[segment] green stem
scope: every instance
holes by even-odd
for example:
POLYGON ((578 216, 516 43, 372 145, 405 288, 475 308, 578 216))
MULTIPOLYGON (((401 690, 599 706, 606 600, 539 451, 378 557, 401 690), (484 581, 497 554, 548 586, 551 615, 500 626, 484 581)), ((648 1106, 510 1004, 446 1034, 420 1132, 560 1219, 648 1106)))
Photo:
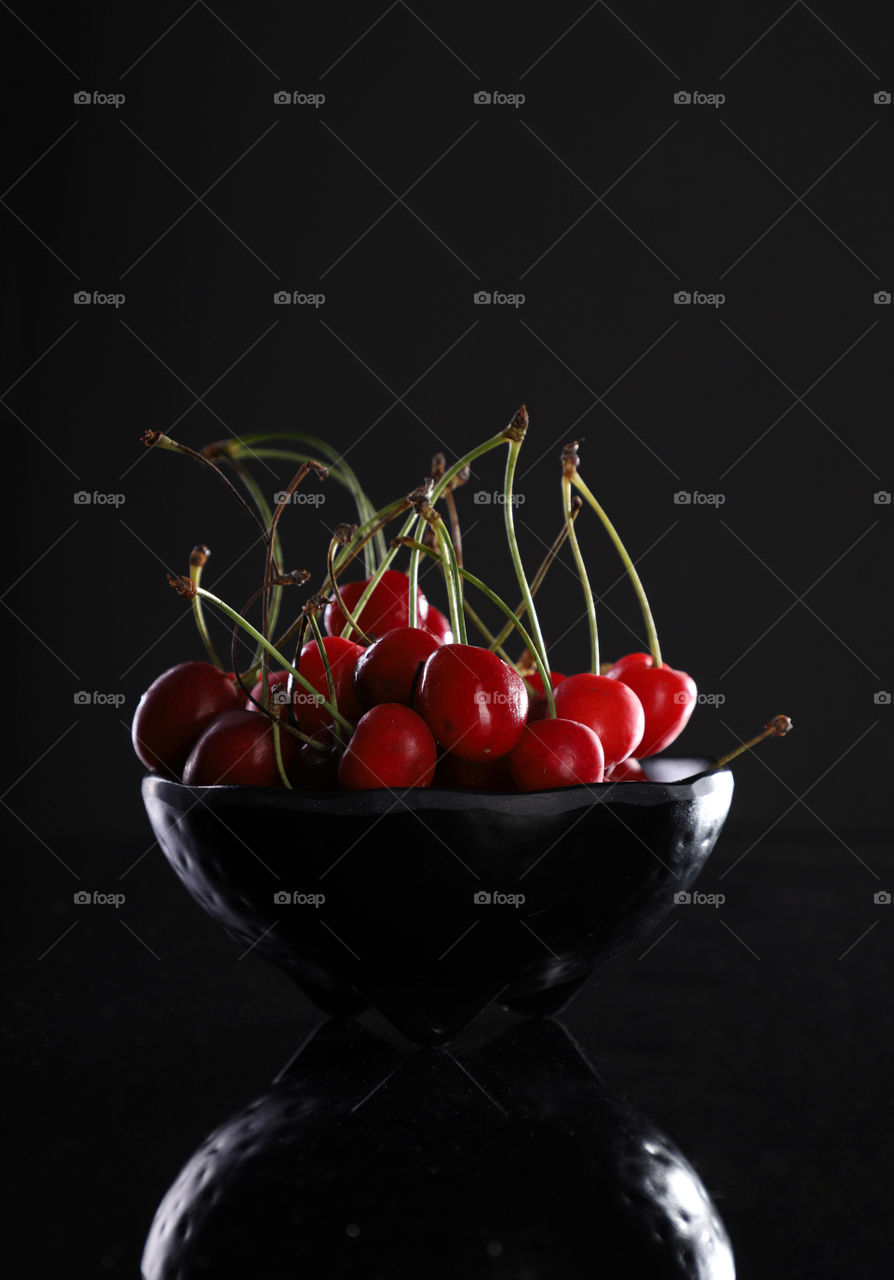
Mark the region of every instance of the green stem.
POLYGON ((294 789, 286 773, 282 758, 281 745, 281 726, 278 716, 273 723, 272 729, 274 740, 274 752, 277 769, 282 783, 285 788, 290 790, 294 789))
MULTIPOLYGON (((210 636, 203 610, 201 599, 197 593, 192 600, 192 608, 195 622, 207 653, 213 664, 220 670, 224 669, 223 664, 217 653, 210 636)), ((190 556, 190 580, 198 587, 201 581, 202 572, 210 553, 210 549, 204 546, 196 546, 190 556)))
MULTIPOLYGON (((238 457, 224 455, 226 460, 237 475, 253 501, 265 528, 269 529, 272 519, 271 509, 261 488, 248 469, 238 457)), ((275 587, 271 593, 269 613, 269 625, 271 634, 275 627, 280 611, 283 587, 275 587)), ((278 533, 275 529, 273 543, 273 555, 275 564, 283 566, 282 550, 278 533)), ((261 648, 257 647, 251 664, 256 667, 261 659, 261 648)))
MULTIPOLYGON (((504 490, 504 520, 510 553, 524 601, 535 643, 531 651, 532 655, 539 658, 538 671, 541 665, 549 670, 547 653, 529 584, 523 566, 517 543, 514 524, 513 484, 515 471, 522 443, 522 439, 510 439, 506 463, 504 490)), ((545 689, 551 689, 551 681, 547 680, 545 689)))
MULTIPOLYGON (((332 706, 337 708, 337 700, 334 680, 329 657, 324 644, 322 634, 314 611, 309 609, 307 615, 309 624, 320 655, 325 672, 329 700, 332 706)), ((346 721, 341 721, 338 728, 341 730, 346 721)), ((349 726, 348 738, 353 731, 353 727, 349 726)), ((348 740, 343 738, 344 743, 348 740)))
POLYGON ((575 531, 572 510, 572 500, 571 479, 563 475, 562 482, 562 496, 567 535, 580 579, 585 599, 590 639, 591 655, 590 672, 599 675, 600 663, 599 641, 594 599, 585 563, 575 531))
POLYGON ((423 517, 432 527, 441 553, 439 558, 444 572, 448 595, 448 601, 451 623, 456 643, 466 645, 468 642, 463 609, 460 572, 453 543, 439 514, 432 508, 428 508, 423 517))
POLYGON ((624 545, 607 515, 579 474, 575 472, 570 481, 597 514, 613 543, 624 565, 638 598, 647 633, 649 647, 652 654, 654 667, 663 666, 659 643, 653 617, 646 594, 634 565, 624 545))

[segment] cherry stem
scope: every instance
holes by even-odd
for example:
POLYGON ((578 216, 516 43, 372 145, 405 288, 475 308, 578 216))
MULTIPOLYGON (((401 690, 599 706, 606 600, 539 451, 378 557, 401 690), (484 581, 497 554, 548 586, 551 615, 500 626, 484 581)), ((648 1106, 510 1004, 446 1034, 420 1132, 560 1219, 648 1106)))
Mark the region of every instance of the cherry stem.
POLYGON ((751 749, 764 740, 773 737, 782 737, 792 730, 792 721, 788 716, 778 715, 766 725, 762 731, 722 757, 711 766, 709 771, 715 771, 725 767, 743 753, 751 749))
MULTIPOLYGON (((507 618, 511 625, 519 634, 526 647, 530 652, 541 679, 551 718, 556 718, 556 711, 552 683, 547 668, 538 654, 531 636, 519 618, 503 600, 481 580, 464 568, 458 568, 459 575, 467 582, 485 595, 507 618)), ((438 553, 420 542, 407 538, 401 540, 401 544, 435 559, 440 559, 438 553)), ((515 665, 511 661, 506 663, 515 669, 515 665)))
POLYGON ((663 666, 656 627, 644 588, 633 563, 622 541, 607 515, 577 471, 577 441, 563 450, 562 461, 569 480, 596 513, 613 543, 625 567, 639 602, 647 633, 649 647, 652 654, 654 667, 663 666))
MULTIPOLYGON (((315 602, 311 600, 306 608, 308 622, 318 649, 325 673, 330 704, 335 707, 338 718, 339 737, 343 737, 341 731, 346 724, 348 727, 348 739, 353 732, 353 727, 337 714, 337 700, 334 680, 330 660, 323 641, 323 636, 317 620, 315 602)), ((343 743, 348 740, 342 738, 343 743)))
MULTIPOLYGON (((503 646, 473 608, 469 605, 468 600, 464 597, 463 604, 464 612, 469 620, 476 628, 480 634, 486 641, 491 651, 496 653, 509 665, 518 670, 518 664, 507 652, 503 646)), ((513 632, 513 624, 510 622, 505 625, 504 629, 506 637, 513 632)), ((520 610, 516 609, 513 615, 517 619, 519 618, 520 610)))
POLYGON ((600 669, 600 655, 598 633, 594 598, 586 566, 574 528, 572 509, 573 496, 570 479, 563 475, 562 482, 562 496, 568 541, 570 545, 584 595, 587 614, 591 653, 590 670, 591 674, 598 674, 600 669))
MULTIPOLYGON (((524 569, 517 543, 514 522, 513 481, 518 458, 528 423, 527 410, 523 405, 507 428, 509 443, 506 465, 504 487, 504 521, 510 553, 524 601, 531 629, 535 642, 532 652, 540 658, 544 667, 549 671, 548 657, 532 594, 524 569)), ((546 683, 551 689, 551 681, 546 683)))
POLYGON ((156 447, 175 452, 191 458, 209 469, 218 477, 247 513, 260 532, 262 537, 266 539, 266 529, 256 513, 222 470, 208 457, 175 440, 164 433, 154 430, 147 430, 141 438, 142 443, 148 447, 156 447))
MULTIPOLYGON (((237 475, 254 502, 265 529, 269 528, 272 518, 272 513, 261 488, 242 461, 231 454, 224 453, 224 459, 237 475)), ((271 594, 268 624, 268 634, 274 630, 281 606, 282 592, 281 587, 275 587, 271 594)), ((273 540, 273 555, 275 564, 283 564, 282 550, 278 532, 274 531, 273 540)), ((257 667, 261 661, 261 650, 258 646, 255 650, 252 662, 252 667, 257 667)), ((218 446, 206 446, 206 448, 215 448, 218 446)))
POLYGON ((463 606, 460 569, 458 565, 454 544, 446 531, 441 516, 427 500, 423 499, 418 504, 419 515, 433 530, 440 553, 439 558, 445 575, 451 624, 456 642, 464 645, 468 643, 463 606))
POLYGON ((274 746, 274 755, 277 769, 282 783, 285 788, 290 790, 294 789, 286 773, 282 757, 281 742, 281 734, 282 726, 278 716, 274 718, 272 729, 274 746))
POLYGON ((336 526, 333 538, 331 539, 327 556, 327 563, 330 585, 338 606, 352 628, 358 635, 364 644, 368 646, 373 642, 360 626, 355 616, 346 603, 339 588, 335 568, 335 558, 336 548, 349 545, 355 531, 351 526, 345 525, 336 526))
POLYGON ((207 601, 219 609, 258 643, 270 657, 277 661, 283 669, 291 673, 305 691, 312 694, 316 702, 326 708, 338 724, 351 735, 354 727, 339 712, 337 707, 328 699, 323 697, 297 668, 285 658, 283 654, 249 622, 224 601, 201 587, 195 585, 187 578, 175 578, 169 574, 169 582, 179 593, 191 599, 191 592, 194 591, 207 601))
MULTIPOLYGON (((207 653, 211 661, 219 670, 223 670, 223 664, 217 653, 210 636, 204 614, 200 597, 196 594, 192 601, 192 609, 195 622, 207 653)), ((196 586, 200 585, 202 572, 211 554, 210 548, 203 545, 197 545, 190 554, 189 561, 190 579, 196 586)))
MULTIPOLYGON (((554 540, 530 583, 532 595, 536 595, 556 557, 567 539, 568 533, 565 523, 554 540)), ((490 647, 495 650, 502 645, 513 629, 511 623, 506 622, 496 637, 490 636, 490 647)), ((572 501, 572 520, 576 520, 578 514, 582 506, 582 500, 575 494, 572 501)), ((524 611, 525 606, 523 598, 514 610, 515 616, 520 617, 524 611)))

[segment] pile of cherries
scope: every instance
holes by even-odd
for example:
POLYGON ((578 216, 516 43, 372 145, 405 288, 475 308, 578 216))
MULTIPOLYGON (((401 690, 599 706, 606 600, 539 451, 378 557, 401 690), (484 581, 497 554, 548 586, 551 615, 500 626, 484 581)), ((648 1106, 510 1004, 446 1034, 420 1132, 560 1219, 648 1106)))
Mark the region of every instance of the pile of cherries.
MULTIPOLYGON (((266 658, 238 676, 206 661, 183 662, 160 675, 143 695, 133 721, 133 748, 148 770, 193 786, 229 785, 354 790, 425 787, 520 792, 615 781, 647 780, 639 761, 665 749, 683 731, 697 701, 693 678, 641 652, 630 653, 609 667, 572 675, 550 674, 554 711, 535 663, 512 665, 491 648, 455 641, 458 620, 451 600, 452 623, 415 587, 415 610, 411 610, 411 575, 381 566, 372 576, 339 584, 320 611, 322 619, 299 649, 291 671, 266 658), (344 637, 345 629, 368 643, 344 637)), ((173 582, 185 597, 196 590, 186 578, 173 582)))

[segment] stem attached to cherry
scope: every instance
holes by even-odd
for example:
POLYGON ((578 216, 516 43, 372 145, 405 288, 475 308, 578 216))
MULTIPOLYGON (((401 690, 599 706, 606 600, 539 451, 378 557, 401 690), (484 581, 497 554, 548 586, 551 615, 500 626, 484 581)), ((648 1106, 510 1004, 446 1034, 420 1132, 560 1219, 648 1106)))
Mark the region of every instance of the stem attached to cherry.
MULTIPOLYGON (((217 653, 210 636, 203 610, 200 596, 196 593, 192 600, 192 608, 195 622, 207 653, 211 661, 219 670, 223 670, 223 664, 217 653)), ((201 581, 202 572, 211 554, 210 547, 199 545, 193 548, 189 558, 190 579, 198 587, 201 581)))
POLYGON ((463 606, 460 570, 457 562, 454 544, 446 530, 442 518, 424 495, 417 501, 416 508, 419 515, 433 530, 440 554, 439 558, 444 572, 448 596, 450 619, 456 642, 463 645, 467 644, 467 636, 463 606))
POLYGON ((751 749, 764 740, 773 737, 782 737, 792 730, 792 721, 788 716, 779 715, 765 725, 763 730, 752 738, 720 758, 711 766, 709 771, 715 771, 725 767, 744 752, 751 749))
POLYGON ((562 498, 568 539, 584 594, 587 615, 591 654, 590 659, 590 673, 599 675, 600 667, 600 657, 598 633, 594 598, 586 566, 574 528, 573 509, 572 478, 575 469, 573 464, 567 464, 563 453, 562 498))
MULTIPOLYGON (((504 521, 510 554, 525 604, 530 626, 535 642, 534 650, 548 673, 549 667, 547 652, 533 598, 518 548, 514 524, 514 509, 513 483, 518 458, 527 429, 529 420, 526 408, 522 406, 514 416, 503 434, 509 445, 506 463, 503 500, 504 504, 504 521)), ((547 687, 551 689, 551 681, 547 679, 547 687)))

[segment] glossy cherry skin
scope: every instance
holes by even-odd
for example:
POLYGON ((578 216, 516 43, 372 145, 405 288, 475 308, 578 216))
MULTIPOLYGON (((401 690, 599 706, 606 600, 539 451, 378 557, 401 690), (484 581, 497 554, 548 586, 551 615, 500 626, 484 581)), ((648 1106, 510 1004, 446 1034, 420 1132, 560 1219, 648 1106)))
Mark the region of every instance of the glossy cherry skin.
MULTIPOLYGON (((354 670, 359 657, 364 653, 364 647, 342 637, 326 636, 322 642, 331 667, 338 711, 347 719, 353 722, 359 720, 363 710, 356 698, 353 687, 354 670)), ((320 704, 297 681, 294 696, 294 715, 299 728, 306 733, 311 734, 331 723, 331 717, 325 707, 320 704)), ((328 685, 324 664, 316 641, 312 640, 303 646, 297 669, 321 695, 328 698, 328 685)))
POLYGON ((653 662, 651 653, 638 651, 624 656, 612 664, 609 670, 606 674, 615 679, 620 678, 626 670, 638 667, 652 666, 653 662))
MULTIPOLYGON (((340 584, 340 591, 346 605, 356 617, 365 634, 374 639, 395 628, 407 626, 409 621, 409 579, 405 573, 390 569, 385 571, 359 616, 355 614, 355 607, 367 585, 369 579, 340 584)), ((345 616, 335 599, 331 599, 324 612, 324 626, 329 635, 340 635, 346 624, 345 616)), ((429 602, 417 587, 417 622, 424 626, 429 612, 429 602)))
POLYGON ((608 768, 633 754, 641 741, 645 726, 644 709, 635 693, 622 681, 599 675, 587 674, 575 674, 565 679, 555 693, 557 716, 584 724, 596 733, 603 747, 605 767, 608 768))
POLYGON ((636 750, 638 757, 645 758, 660 752, 677 738, 689 720, 697 700, 697 686, 688 674, 665 665, 655 668, 649 655, 636 654, 622 660, 613 667, 609 675, 630 687, 642 703, 645 717, 645 727, 641 743, 636 750))
POLYGON ((485 761, 507 754, 516 745, 524 727, 528 699, 522 678, 493 652, 476 646, 453 644, 442 646, 427 660, 417 688, 416 705, 441 747, 464 760, 485 761))
MULTIPOLYGON (((225 785, 278 787, 282 785, 276 763, 273 736, 275 727, 268 717, 244 710, 232 710, 219 715, 207 726, 193 748, 184 768, 183 781, 188 785, 202 786, 225 785)), ((281 731, 281 750, 284 767, 289 773, 296 754, 293 737, 281 731)))
POLYGON ((437 748, 433 737, 423 719, 409 708, 397 703, 383 703, 373 707, 363 715, 338 765, 338 783, 344 790, 399 789, 431 786, 437 759, 437 748))
POLYGON ((423 629, 404 627, 389 631, 365 650, 358 660, 354 673, 354 691, 360 705, 365 708, 388 702, 410 706, 419 668, 441 646, 436 638, 423 629))
POLYGON ((437 639, 440 644, 449 644, 454 642, 454 637, 449 618, 436 607, 429 605, 428 614, 423 624, 423 628, 437 639))
MULTIPOLYGON (((527 717, 527 722, 531 723, 546 718, 548 711, 548 705, 544 691, 543 682, 538 671, 524 678, 529 687, 529 701, 527 717)), ((555 671, 550 671, 551 683, 554 691, 560 683, 566 679, 565 675, 555 671)))
POLYGON ((439 759, 436 769, 433 787, 454 790, 463 790, 493 792, 513 792, 517 789, 511 775, 509 764, 511 753, 489 761, 475 762, 459 759, 451 753, 446 753, 439 759))
POLYGON ((558 718, 548 718, 526 726, 520 740, 508 758, 512 777, 519 791, 534 791, 602 782, 604 777, 604 760, 602 747, 598 736, 586 726, 575 721, 558 718))
POLYGON ((628 758, 614 765, 611 769, 606 771, 605 782, 622 782, 633 781, 648 782, 649 780, 639 761, 632 758, 628 758))
POLYGON ((208 662, 192 661, 179 664, 160 675, 143 694, 134 716, 132 727, 132 739, 135 752, 147 769, 178 779, 192 748, 207 724, 222 712, 239 708, 244 696, 231 677, 208 662))

